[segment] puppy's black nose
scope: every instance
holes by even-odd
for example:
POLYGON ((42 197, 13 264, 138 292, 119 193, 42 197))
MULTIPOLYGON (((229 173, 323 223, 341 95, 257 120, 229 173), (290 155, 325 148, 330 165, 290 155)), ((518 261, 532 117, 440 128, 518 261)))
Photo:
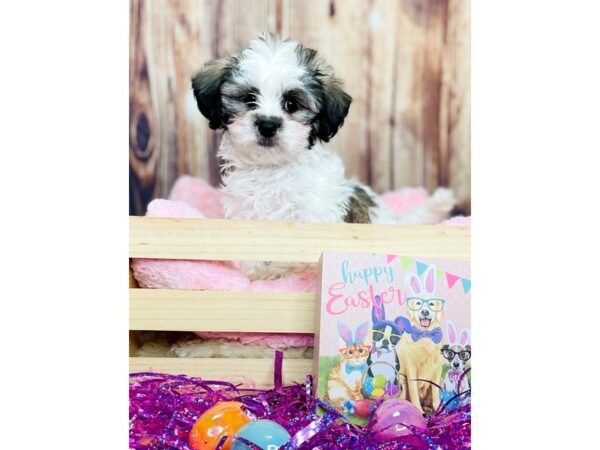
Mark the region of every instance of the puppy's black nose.
POLYGON ((429 316, 429 310, 423 310, 422 312, 423 316, 429 316))
POLYGON ((257 126, 260 134, 264 137, 273 137, 281 126, 282 122, 280 118, 274 117, 261 117, 257 119, 257 126))
POLYGON ((457 368, 459 367, 459 363, 458 362, 454 362, 453 365, 456 369, 457 368))

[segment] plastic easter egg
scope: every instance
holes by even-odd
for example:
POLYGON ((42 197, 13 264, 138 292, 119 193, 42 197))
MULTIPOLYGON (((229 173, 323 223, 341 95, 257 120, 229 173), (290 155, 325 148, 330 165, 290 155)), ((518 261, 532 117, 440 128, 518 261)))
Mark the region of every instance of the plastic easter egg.
POLYGON ((384 375, 379 374, 374 377, 373 380, 372 384, 374 388, 384 388, 387 382, 387 380, 384 375))
POLYGON ((384 395, 384 390, 381 388, 377 388, 373 390, 371 394, 372 397, 378 398, 384 395))
POLYGON ((391 398, 384 401, 376 410, 374 416, 374 423, 372 429, 377 440, 381 442, 391 441, 403 437, 414 435, 408 426, 414 426, 420 428, 426 428, 426 422, 424 417, 414 405, 408 401, 397 398, 391 398))
POLYGON ((244 404, 240 402, 231 401, 229 402, 220 402, 201 415, 192 428, 189 438, 190 447, 195 450, 214 450, 224 435, 228 436, 221 450, 231 450, 232 436, 245 425, 249 423, 254 417, 249 411, 245 410, 244 404))
POLYGON ((399 387, 394 383, 390 382, 388 382, 385 386, 384 391, 387 396, 393 396, 397 395, 400 391, 399 387))
POLYGON ((355 412, 354 414, 359 417, 365 418, 369 416, 372 403, 370 400, 364 399, 360 399, 362 400, 357 400, 355 404, 355 412))
MULTIPOLYGON (((256 445, 264 450, 276 450, 291 438, 290 434, 280 425, 272 420, 260 419, 251 422, 242 427, 237 433, 235 437, 241 437, 256 445)), ((240 440, 233 440, 232 450, 252 450, 250 446, 240 440)))

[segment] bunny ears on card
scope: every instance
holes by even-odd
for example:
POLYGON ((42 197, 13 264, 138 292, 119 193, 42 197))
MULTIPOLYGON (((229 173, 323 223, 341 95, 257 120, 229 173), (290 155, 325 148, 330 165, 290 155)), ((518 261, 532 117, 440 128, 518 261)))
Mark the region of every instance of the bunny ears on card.
POLYGON ((448 345, 452 346, 457 345, 464 347, 470 343, 470 333, 469 329, 463 329, 458 337, 457 336, 456 328, 452 321, 447 321, 447 335, 448 345))
POLYGON ((436 286, 435 267, 432 265, 430 265, 425 272, 423 276, 424 285, 418 275, 414 273, 408 273, 405 278, 405 283, 411 290, 414 295, 418 296, 424 293, 432 295, 435 291, 436 286))
POLYGON ((349 345, 359 345, 363 343, 368 333, 368 322, 365 322, 358 326, 354 334, 354 338, 353 339, 352 331, 348 326, 341 322, 337 323, 338 332, 340 336, 345 343, 349 345))

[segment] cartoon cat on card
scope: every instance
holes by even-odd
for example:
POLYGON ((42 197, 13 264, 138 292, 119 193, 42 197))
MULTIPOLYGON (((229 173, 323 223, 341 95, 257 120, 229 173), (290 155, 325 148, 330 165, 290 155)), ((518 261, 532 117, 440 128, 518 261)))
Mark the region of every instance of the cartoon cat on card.
POLYGON ((342 346, 339 350, 341 354, 341 359, 339 363, 333 367, 329 373, 327 384, 327 395, 331 404, 335 407, 348 413, 353 413, 355 401, 363 399, 361 391, 363 374, 367 369, 367 360, 371 347, 365 343, 369 330, 369 323, 365 322, 358 326, 353 336, 352 329, 342 322, 338 322, 337 326, 339 337, 341 338, 342 346))
POLYGON ((445 300, 436 297, 436 288, 435 267, 431 264, 424 272, 422 279, 416 273, 408 273, 405 278, 405 284, 407 288, 406 309, 407 317, 399 317, 400 321, 404 329, 404 333, 397 347, 401 370, 406 388, 403 393, 422 413, 424 409, 431 411, 438 407, 440 400, 439 388, 435 385, 422 380, 429 380, 438 384, 442 373, 442 364, 441 345, 443 334, 440 326, 444 310, 445 300))

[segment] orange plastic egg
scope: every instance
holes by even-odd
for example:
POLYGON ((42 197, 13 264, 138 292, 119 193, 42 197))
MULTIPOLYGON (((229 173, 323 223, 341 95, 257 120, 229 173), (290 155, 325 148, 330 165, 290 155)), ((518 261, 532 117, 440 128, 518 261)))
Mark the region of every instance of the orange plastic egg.
POLYGON ((230 450, 232 443, 232 436, 236 434, 238 430, 255 418, 249 411, 245 410, 245 405, 240 402, 231 401, 218 403, 201 415, 192 428, 189 438, 190 446, 195 450, 214 450, 224 435, 228 436, 221 450, 230 450))

